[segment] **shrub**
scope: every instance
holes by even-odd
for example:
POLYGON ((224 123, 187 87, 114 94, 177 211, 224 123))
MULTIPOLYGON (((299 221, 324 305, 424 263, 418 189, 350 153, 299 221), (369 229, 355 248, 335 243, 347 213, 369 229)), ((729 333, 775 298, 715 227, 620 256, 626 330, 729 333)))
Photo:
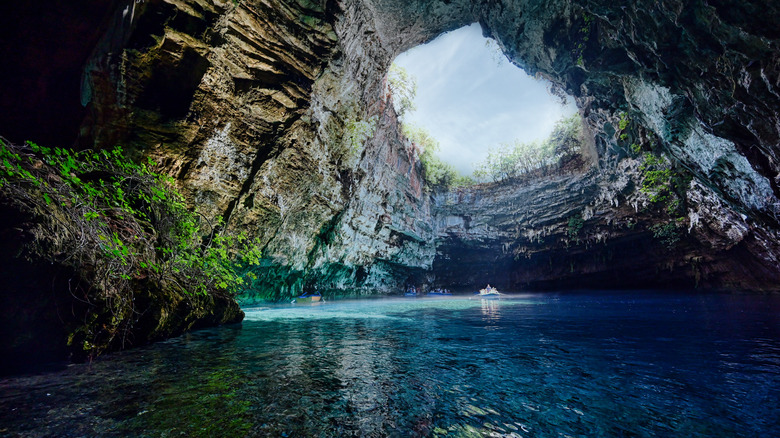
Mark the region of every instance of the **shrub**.
POLYGON ((502 144, 499 148, 490 150, 485 161, 479 164, 474 173, 475 177, 482 180, 489 179, 495 182, 515 178, 525 174, 546 173, 559 163, 565 157, 569 157, 580 152, 581 148, 582 128, 581 118, 578 113, 557 122, 553 131, 547 139, 541 142, 535 142, 527 143, 516 140, 514 142, 502 144))
POLYGON ((244 282, 231 268, 234 247, 241 246, 242 254, 239 259, 251 264, 257 264, 259 252, 249 244, 245 234, 230 234, 216 231, 222 226, 221 221, 211 224, 201 216, 188 210, 181 194, 176 190, 170 177, 152 171, 153 161, 138 165, 126 159, 119 147, 112 150, 73 152, 67 149, 41 147, 29 141, 26 146, 16 147, 0 141, 0 155, 3 171, 0 181, 4 194, 33 211, 55 213, 49 226, 50 236, 56 236, 60 252, 79 258, 81 263, 94 267, 98 282, 105 290, 125 287, 123 283, 133 278, 151 277, 160 282, 175 282, 188 294, 202 294, 214 291, 233 292, 244 282))
POLYGON ((642 183, 641 192, 647 194, 650 201, 654 203, 663 202, 667 200, 671 194, 671 188, 672 172, 671 165, 667 159, 662 156, 649 153, 645 153, 643 162, 639 169, 644 178, 642 183))
POLYGON ((644 153, 644 163, 639 168, 644 179, 640 191, 648 195, 650 202, 665 205, 667 213, 672 216, 684 214, 687 189, 693 177, 690 172, 680 167, 674 167, 666 158, 648 153, 644 153))
POLYGON ((573 216, 569 219, 566 232, 568 237, 572 239, 576 238, 579 234, 584 225, 584 220, 581 214, 578 214, 573 216))
POLYGON ((73 152, 67 149, 42 147, 30 142, 20 147, 0 140, 0 198, 35 219, 34 238, 28 249, 27 257, 48 260, 73 268, 91 286, 83 300, 101 302, 113 314, 100 330, 109 334, 100 341, 85 341, 84 350, 90 354, 98 354, 121 328, 131 327, 135 311, 133 301, 134 289, 140 285, 160 291, 177 291, 185 295, 210 295, 230 296, 241 288, 246 278, 241 273, 249 266, 259 263, 260 252, 257 242, 251 241, 242 233, 227 233, 220 221, 212 223, 202 216, 187 209, 183 197, 175 188, 171 178, 152 171, 153 161, 137 165, 125 158, 121 149, 73 152))
POLYGON ((399 117, 403 117, 407 112, 415 110, 414 100, 416 95, 417 88, 416 79, 403 68, 395 64, 392 64, 388 73, 387 82, 388 91, 389 95, 393 97, 397 113, 399 117))
POLYGON ((681 233, 680 228, 676 222, 673 221, 662 224, 657 224, 650 227, 651 232, 653 233, 653 237, 657 239, 668 249, 673 249, 681 239, 681 233))
POLYGON ((457 186, 467 185, 471 183, 470 179, 462 176, 449 164, 442 161, 436 154, 439 149, 439 143, 423 128, 412 125, 403 124, 403 133, 420 151, 420 160, 423 167, 424 177, 426 183, 429 187, 436 188, 447 188, 457 186))

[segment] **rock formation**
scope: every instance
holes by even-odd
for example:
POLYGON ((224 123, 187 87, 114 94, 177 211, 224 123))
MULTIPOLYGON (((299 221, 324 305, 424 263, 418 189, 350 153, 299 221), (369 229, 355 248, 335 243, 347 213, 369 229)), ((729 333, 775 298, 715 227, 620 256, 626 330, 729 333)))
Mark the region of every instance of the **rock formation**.
POLYGON ((383 91, 383 71, 387 66, 387 53, 370 54, 371 47, 354 37, 369 34, 372 19, 345 14, 336 3, 254 2, 150 2, 130 5, 122 25, 104 39, 87 65, 85 96, 93 114, 83 127, 82 142, 101 147, 118 141, 161 162, 200 211, 210 217, 224 216, 229 226, 246 230, 262 238, 266 263, 254 288, 273 298, 298 294, 304 286, 394 288, 400 279, 430 267, 433 251, 427 199, 423 196, 418 164, 398 132, 395 116, 383 91), (120 51, 109 47, 108 41, 128 41, 120 51), (368 132, 357 132, 362 125, 368 132))
MULTIPOLYGON (((553 225, 542 218, 556 215, 559 232, 575 212, 585 212, 587 240, 611 241, 615 223, 637 223, 630 241, 646 250, 629 249, 633 262, 654 273, 660 265, 679 266, 688 282, 666 274, 649 283, 641 279, 611 280, 622 267, 606 262, 592 267, 585 248, 582 261, 569 261, 567 244, 558 238, 552 260, 569 271, 542 276, 556 284, 577 285, 575 281, 556 283, 556 278, 595 271, 593 287, 638 284, 762 288, 772 284, 777 222, 776 107, 776 54, 771 26, 751 21, 753 6, 740 6, 740 14, 725 13, 723 5, 643 2, 621 9, 599 1, 409 2, 365 0, 321 3, 228 1, 142 2, 127 6, 122 23, 107 34, 87 65, 84 96, 93 114, 82 127, 81 143, 103 147, 117 141, 158 159, 206 215, 227 217, 231 226, 247 229, 263 237, 267 264, 256 287, 275 297, 291 296, 306 286, 392 289, 430 269, 435 245, 431 218, 414 155, 398 134, 383 82, 389 63, 398 53, 452 29, 478 20, 515 63, 575 96, 594 138, 594 168, 571 180, 585 194, 566 201, 567 209, 547 210, 533 201, 561 194, 555 187, 542 194, 522 186, 516 202, 537 213, 525 224, 517 211, 509 212, 515 236, 500 232, 490 237, 501 247, 516 247, 502 266, 521 263, 517 253, 534 254, 532 242, 518 243, 522 233, 544 235, 553 225), (650 226, 672 218, 643 219, 637 203, 647 209, 637 158, 626 152, 631 145, 665 154, 675 166, 694 176, 685 200, 700 199, 703 204, 686 205, 685 237, 704 245, 698 250, 657 254, 658 248, 646 244, 650 226), (739 280, 745 269, 732 267, 717 255, 726 249, 755 255, 739 258, 739 265, 762 263, 761 278, 739 280), (371 121, 370 135, 348 144, 351 129, 371 121), (612 180, 628 170, 635 171, 618 190, 612 180), (619 129, 620 117, 632 122, 619 129)), ((527 272, 507 286, 543 285, 527 272)), ((444 245, 439 261, 441 281, 447 281, 444 245)), ((493 204, 504 210, 507 204, 502 197, 493 204)), ((777 8, 767 3, 763 9, 771 14, 777 8)))
MULTIPOLYGON (((510 57, 530 73, 540 74, 575 96, 593 134, 599 158, 595 168, 598 175, 561 181, 562 186, 581 195, 577 200, 568 192, 533 184, 495 202, 506 218, 487 217, 478 189, 473 194, 478 200, 468 206, 470 222, 494 227, 504 249, 514 247, 514 262, 503 256, 503 265, 515 265, 506 284, 513 287, 614 287, 641 286, 776 289, 777 273, 777 126, 777 37, 763 19, 778 14, 777 6, 762 1, 733 7, 722 2, 638 2, 620 9, 604 2, 577 2, 534 2, 504 2, 501 7, 480 11, 479 20, 510 57), (664 152, 674 164, 694 177, 683 190, 685 243, 676 248, 661 248, 641 236, 665 220, 648 211, 648 199, 641 194, 642 166, 625 152, 632 145, 664 152), (581 210, 585 226, 580 237, 566 236, 567 219, 581 210), (624 112, 639 126, 620 129, 619 113, 624 112), (758 10, 766 12, 759 20, 755 15, 758 10), (584 249, 576 245, 576 240, 584 240, 584 249)), ((445 226, 448 244, 467 230, 445 226)), ((443 268, 447 251, 440 251, 443 268)), ((451 215, 453 209, 445 207, 442 214, 451 215)))
POLYGON ((436 282, 470 288, 488 275, 501 286, 515 288, 628 287, 646 286, 778 289, 778 243, 780 105, 779 6, 770 0, 726 1, 641 0, 625 5, 599 0, 119 0, 101 5, 86 4, 85 25, 66 13, 71 3, 51 0, 52 8, 2 13, 19 19, 5 27, 18 49, 3 52, 12 69, 6 75, 2 112, 34 112, 22 103, 29 94, 50 99, 64 115, 41 112, 35 118, 7 117, 0 133, 86 148, 108 148, 118 143, 138 157, 150 156, 175 180, 193 207, 209 218, 223 217, 229 227, 261 238, 265 258, 252 292, 244 298, 288 298, 310 287, 390 292, 408 283, 436 282), (537 179, 431 194, 425 187, 414 146, 403 138, 383 79, 395 56, 444 32, 478 21, 514 63, 575 97, 588 129, 584 165, 537 179), (26 46, 57 61, 53 68, 34 56, 20 56, 26 46), (46 26, 44 45, 20 29, 46 26), (657 156, 666 180, 659 183, 648 160, 657 156), (665 201, 657 199, 658 183, 667 185, 665 201), (27 120, 53 129, 38 134, 27 120), (31 73, 38 82, 22 81, 31 73), (75 84, 74 68, 82 74, 75 84))

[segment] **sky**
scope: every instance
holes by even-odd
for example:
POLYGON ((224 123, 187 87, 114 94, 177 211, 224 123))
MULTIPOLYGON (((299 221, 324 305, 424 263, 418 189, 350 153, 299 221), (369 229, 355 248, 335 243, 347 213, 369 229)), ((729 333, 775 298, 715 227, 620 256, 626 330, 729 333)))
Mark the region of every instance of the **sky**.
POLYGON ((405 114, 404 122, 423 127, 440 143, 439 157, 456 168, 462 175, 471 175, 475 165, 484 160, 490 148, 517 139, 524 142, 545 139, 551 132, 555 122, 564 116, 573 114, 577 110, 572 99, 564 107, 559 99, 549 92, 549 81, 535 79, 507 60, 493 40, 484 38, 480 27, 477 23, 439 36, 431 42, 408 50, 397 57, 395 63, 408 71, 417 80, 416 111, 405 114))

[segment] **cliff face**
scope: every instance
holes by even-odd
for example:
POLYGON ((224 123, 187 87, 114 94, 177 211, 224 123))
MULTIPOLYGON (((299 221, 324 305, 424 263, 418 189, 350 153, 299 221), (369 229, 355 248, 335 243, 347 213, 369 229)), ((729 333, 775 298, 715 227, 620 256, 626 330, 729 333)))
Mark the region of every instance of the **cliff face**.
POLYGON ((510 288, 601 287, 692 287, 777 289, 778 228, 777 109, 777 36, 766 17, 778 18, 778 6, 761 0, 733 7, 722 2, 639 2, 619 6, 601 1, 406 2, 383 0, 367 2, 377 21, 378 39, 396 53, 428 39, 433 35, 478 20, 488 35, 494 37, 507 55, 530 74, 538 74, 575 97, 588 126, 596 159, 577 173, 503 186, 481 187, 437 196, 434 211, 437 228, 437 257, 434 268, 438 283, 472 287, 487 278, 504 278, 500 282, 510 288), (667 194, 661 196, 649 153, 665 157, 667 194))
POLYGON ((685 188, 686 217, 671 214, 651 200, 652 195, 641 190, 644 178, 641 157, 625 157, 612 168, 591 168, 582 172, 544 177, 519 186, 511 182, 490 184, 437 195, 433 206, 437 235, 437 255, 433 267, 436 282, 457 289, 472 289, 486 281, 508 290, 601 289, 608 288, 725 289, 775 290, 774 283, 778 277, 774 261, 778 251, 774 232, 759 227, 732 209, 709 188, 693 180, 685 188))
POLYGON ((298 294, 305 287, 391 289, 430 266, 434 254, 427 196, 423 196, 419 165, 408 145, 398 136, 397 121, 384 93, 382 77, 390 54, 380 44, 365 37, 373 32, 369 11, 330 2, 317 3, 282 1, 259 2, 179 1, 130 3, 123 11, 123 23, 106 36, 87 65, 84 98, 92 111, 82 130, 84 145, 102 147, 119 141, 140 155, 150 155, 174 177, 198 210, 209 218, 224 217, 229 227, 261 237, 265 261, 254 288, 264 297, 281 298, 298 294))
POLYGON ((265 258, 255 288, 262 297, 285 298, 313 286, 391 291, 408 282, 422 282, 432 271, 440 282, 470 287, 482 279, 462 275, 466 267, 482 266, 509 287, 634 286, 638 285, 772 288, 777 283, 778 181, 778 36, 774 24, 780 13, 773 1, 757 0, 734 5, 718 1, 646 0, 624 5, 598 0, 403 1, 399 0, 153 0, 116 2, 107 27, 83 68, 81 99, 89 114, 80 127, 79 147, 108 147, 118 143, 139 156, 151 156, 175 179, 192 204, 211 220, 221 215, 230 227, 261 237, 265 258), (575 96, 588 128, 590 153, 583 169, 538 180, 428 196, 422 187, 421 170, 412 147, 398 135, 397 122, 382 81, 394 56, 439 34, 477 21, 515 63, 575 96), (672 207, 651 201, 652 191, 641 191, 647 177, 645 152, 664 155, 678 179, 671 199, 681 204, 672 207))
POLYGON ((453 208, 451 194, 437 203, 440 239, 444 242, 435 265, 446 281, 459 268, 450 261, 476 247, 499 261, 505 284, 511 287, 693 287, 776 289, 778 248, 777 87, 780 76, 777 67, 777 34, 768 24, 767 17, 778 18, 778 6, 770 2, 749 2, 736 6, 720 2, 636 2, 621 7, 602 1, 526 1, 478 7, 473 13, 512 59, 531 73, 541 74, 575 96, 593 135, 599 158, 593 171, 566 179, 541 181, 526 187, 466 191, 462 196, 473 200, 453 208), (664 153, 681 173, 690 175, 678 192, 683 210, 661 212, 641 189, 648 176, 641 157, 631 156, 631 147, 664 153), (488 230, 476 234, 465 226, 465 217, 488 230), (621 128, 620 118, 630 123, 621 128))

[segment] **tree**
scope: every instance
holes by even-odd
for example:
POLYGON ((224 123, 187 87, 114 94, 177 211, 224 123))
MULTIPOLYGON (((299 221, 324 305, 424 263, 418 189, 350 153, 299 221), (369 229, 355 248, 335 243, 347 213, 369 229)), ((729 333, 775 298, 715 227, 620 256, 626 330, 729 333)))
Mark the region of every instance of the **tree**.
POLYGON ((393 99, 398 116, 401 117, 408 112, 415 110, 414 100, 416 96, 417 86, 416 79, 403 68, 395 64, 392 64, 389 71, 387 81, 389 92, 393 99))
MULTIPOLYGON (((419 158, 423 167, 425 183, 430 187, 440 187, 444 188, 453 186, 464 185, 474 183, 471 179, 460 175, 453 167, 440 159, 436 154, 439 150, 439 143, 424 128, 413 125, 402 123, 402 132, 420 151, 419 158)), ((399 117, 403 117, 404 114, 415 109, 414 100, 417 88, 416 79, 400 66, 393 64, 388 74, 388 86, 389 92, 394 99, 395 106, 399 117)))
POLYGON ((579 153, 582 145, 582 118, 576 113, 569 117, 563 118, 557 122, 548 140, 554 148, 555 155, 564 156, 579 153))
POLYGON ((423 167, 424 179, 429 186, 446 188, 448 187, 467 184, 469 179, 462 176, 449 164, 441 160, 436 154, 440 148, 439 143, 432 137, 428 131, 423 128, 413 125, 403 125, 403 134, 416 145, 420 151, 420 160, 423 167))
POLYGON ((479 179, 489 179, 495 182, 502 181, 535 172, 544 174, 564 157, 579 152, 581 147, 582 124, 579 115, 575 115, 559 120, 548 138, 541 142, 522 142, 517 140, 507 143, 502 143, 498 148, 489 150, 488 155, 482 163, 478 164, 474 174, 479 179))

